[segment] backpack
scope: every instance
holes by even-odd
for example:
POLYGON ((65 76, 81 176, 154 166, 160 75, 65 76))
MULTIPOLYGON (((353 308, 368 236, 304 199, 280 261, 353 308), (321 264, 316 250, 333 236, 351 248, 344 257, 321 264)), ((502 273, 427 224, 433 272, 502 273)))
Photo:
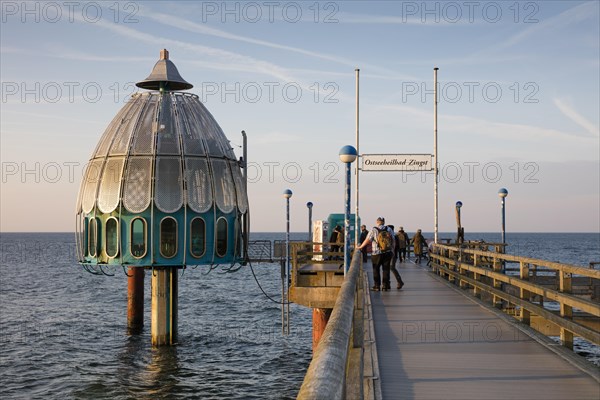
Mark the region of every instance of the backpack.
POLYGON ((407 242, 406 237, 403 233, 399 233, 396 235, 398 242, 398 247, 401 248, 406 248, 407 242))
POLYGON ((377 239, 377 244, 381 253, 383 253, 391 251, 393 246, 392 241, 393 240, 387 228, 385 227, 382 229, 376 228, 378 232, 377 239))

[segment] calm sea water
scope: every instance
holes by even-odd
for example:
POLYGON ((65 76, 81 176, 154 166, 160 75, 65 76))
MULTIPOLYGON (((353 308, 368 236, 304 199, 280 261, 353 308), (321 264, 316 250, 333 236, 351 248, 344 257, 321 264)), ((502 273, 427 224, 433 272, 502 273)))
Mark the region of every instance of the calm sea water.
MULTIPOLYGON (((280 305, 272 302, 261 293, 248 266, 230 274, 218 269, 208 273, 207 268, 187 269, 180 278, 179 309, 179 345, 154 349, 150 344, 150 279, 146 276, 145 329, 140 335, 128 336, 126 330, 127 280, 121 268, 109 269, 115 276, 97 276, 86 273, 75 261, 74 234, 13 233, 0 235, 0 394, 4 398, 92 398, 129 399, 133 398, 274 399, 295 398, 311 358, 311 310, 292 305, 292 335, 282 337, 280 305)), ((600 234, 532 234, 508 234, 509 253, 585 266, 591 261, 600 261, 600 234)), ((260 264, 253 267, 264 290, 277 300, 281 291, 278 264, 260 264)), ((499 234, 467 233, 466 239, 500 240, 499 234)), ((254 234, 252 239, 284 239, 284 234, 254 234)), ((305 240, 306 233, 292 234, 292 239, 305 240)), ((451 233, 439 237, 453 237, 451 233)))

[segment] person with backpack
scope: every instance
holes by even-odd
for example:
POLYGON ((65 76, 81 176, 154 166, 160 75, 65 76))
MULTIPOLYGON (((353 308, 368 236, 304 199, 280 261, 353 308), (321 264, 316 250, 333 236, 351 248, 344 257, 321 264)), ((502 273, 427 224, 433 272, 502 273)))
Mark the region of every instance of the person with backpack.
POLYGON ((397 251, 400 263, 404 261, 408 260, 407 255, 407 248, 410 241, 408 234, 404 231, 403 227, 401 227, 396 235, 398 242, 399 245, 396 250, 397 251))
POLYGON ((372 289, 374 291, 382 290, 386 291, 390 290, 390 264, 392 259, 394 248, 394 240, 393 238, 394 232, 384 225, 386 220, 382 217, 377 217, 376 225, 369 233, 364 241, 357 249, 361 250, 366 247, 370 242, 372 245, 372 258, 374 285, 372 289), (381 269, 383 269, 383 282, 381 278, 381 269))

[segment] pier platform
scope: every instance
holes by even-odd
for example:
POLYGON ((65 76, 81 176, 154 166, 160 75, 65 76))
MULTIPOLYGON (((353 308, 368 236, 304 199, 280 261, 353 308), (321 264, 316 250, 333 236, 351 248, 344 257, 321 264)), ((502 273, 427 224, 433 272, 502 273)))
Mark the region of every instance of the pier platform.
MULTIPOLYGON (((420 266, 408 261, 397 267, 405 284, 404 289, 370 293, 379 369, 382 399, 600 399, 600 382, 560 355, 560 351, 551 351, 551 345, 529 335, 494 310, 464 295, 431 273, 424 263, 420 266)), ((371 262, 366 262, 364 268, 369 274, 370 288, 373 284, 371 262)), ((391 285, 395 289, 395 280, 392 274, 391 285)))

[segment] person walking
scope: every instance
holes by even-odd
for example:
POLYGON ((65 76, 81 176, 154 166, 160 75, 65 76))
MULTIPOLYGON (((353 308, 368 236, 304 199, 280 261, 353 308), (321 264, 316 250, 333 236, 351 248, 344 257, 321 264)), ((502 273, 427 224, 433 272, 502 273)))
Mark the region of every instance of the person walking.
MULTIPOLYGON (((341 227, 338 225, 336 225, 330 236, 329 240, 330 248, 331 253, 336 253, 340 251, 340 246, 338 243, 341 231, 341 227)), ((329 258, 330 259, 334 260, 337 258, 337 254, 331 254, 329 258)))
POLYGON ((425 239, 422 235, 421 233, 421 229, 418 229, 411 241, 413 245, 414 252, 416 259, 416 263, 420 263, 422 258, 423 246, 427 246, 425 239))
POLYGON ((401 227, 396 235, 396 236, 398 240, 398 246, 397 251, 400 263, 404 261, 408 260, 407 255, 407 246, 409 245, 410 241, 408 234, 404 231, 403 227, 401 227))
MULTIPOLYGON (((363 243, 369 233, 366 228, 366 225, 361 225, 361 230, 358 243, 361 244, 363 243)), ((365 250, 362 250, 363 262, 367 262, 367 249, 363 249, 365 250)))
POLYGON ((372 289, 374 291, 382 290, 386 291, 390 290, 390 265, 393 253, 393 231, 384 225, 386 220, 382 217, 377 217, 376 224, 368 234, 366 238, 358 248, 362 251, 370 242, 372 245, 372 260, 374 285, 372 289), (381 277, 381 270, 383 270, 383 277, 381 277))
MULTIPOLYGON (((394 243, 394 247, 392 260, 390 265, 390 269, 394 276, 397 282, 397 289, 401 289, 402 288, 404 284, 400 275, 397 269, 396 268, 396 263, 398 252, 399 243, 397 235, 393 234, 394 243)), ((393 233, 394 231, 394 225, 389 225, 387 226, 393 233)))
POLYGON ((342 255, 338 255, 335 259, 343 259, 343 254, 345 246, 345 232, 344 228, 339 227, 338 234, 336 239, 337 251, 342 253, 342 255))

